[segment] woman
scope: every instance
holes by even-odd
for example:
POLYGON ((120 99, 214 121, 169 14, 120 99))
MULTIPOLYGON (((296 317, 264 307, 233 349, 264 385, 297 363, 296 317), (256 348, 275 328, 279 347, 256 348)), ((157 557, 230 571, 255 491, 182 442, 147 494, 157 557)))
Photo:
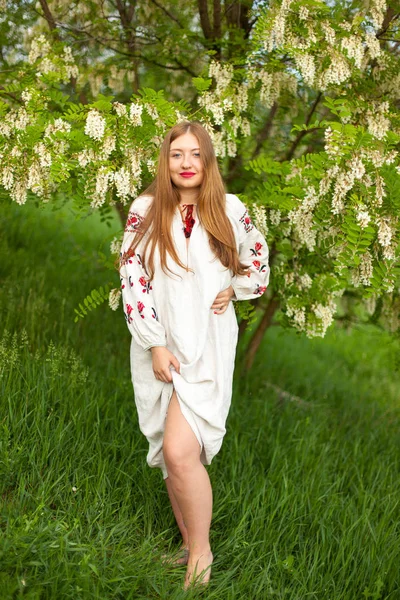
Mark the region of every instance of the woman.
POLYGON ((140 428, 149 441, 148 465, 162 469, 173 511, 183 539, 181 564, 187 564, 184 590, 196 582, 208 583, 213 558, 209 538, 212 509, 212 491, 206 467, 220 449, 225 432, 225 424, 230 405, 238 326, 232 301, 254 298, 264 293, 269 279, 268 252, 266 241, 253 225, 244 204, 233 194, 226 195, 210 137, 198 122, 183 122, 173 127, 166 136, 161 148, 156 179, 131 205, 121 249, 121 281, 125 317, 132 336, 131 349, 131 371, 140 428))

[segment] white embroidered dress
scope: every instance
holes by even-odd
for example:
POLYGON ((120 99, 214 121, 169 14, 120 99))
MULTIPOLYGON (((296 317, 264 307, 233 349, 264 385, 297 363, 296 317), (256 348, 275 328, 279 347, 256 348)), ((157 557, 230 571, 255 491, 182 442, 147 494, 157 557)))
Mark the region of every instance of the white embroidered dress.
POLYGON ((130 259, 125 256, 139 224, 143 219, 152 200, 149 196, 138 197, 131 205, 121 249, 121 282, 124 313, 131 335, 131 372, 140 429, 149 442, 147 461, 150 467, 161 467, 164 479, 168 476, 162 450, 165 421, 170 400, 175 388, 181 410, 193 431, 202 449, 200 457, 203 464, 209 464, 220 449, 226 429, 225 424, 231 402, 233 373, 238 331, 237 319, 232 301, 224 313, 216 315, 211 307, 219 292, 232 285, 235 292, 234 301, 255 298, 265 292, 269 280, 268 249, 266 241, 253 224, 243 203, 234 194, 226 194, 226 213, 232 224, 240 259, 244 264, 249 265, 250 276, 235 276, 212 254, 206 231, 201 225, 201 214, 197 212, 188 248, 179 206, 173 221, 173 237, 180 260, 193 269, 194 273, 181 268, 167 255, 168 266, 178 275, 165 274, 161 269, 158 251, 155 252, 155 273, 151 283, 142 265, 143 240, 130 259), (152 371, 152 346, 166 346, 180 362, 180 375, 171 365, 172 383, 166 383, 156 379, 152 371))

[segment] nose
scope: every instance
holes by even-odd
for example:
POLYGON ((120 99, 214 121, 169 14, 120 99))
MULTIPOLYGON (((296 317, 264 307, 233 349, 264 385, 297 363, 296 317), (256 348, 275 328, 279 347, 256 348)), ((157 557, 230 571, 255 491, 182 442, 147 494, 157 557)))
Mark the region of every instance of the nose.
POLYGON ((191 164, 190 155, 184 155, 182 159, 182 167, 183 169, 187 169, 190 168, 191 164))

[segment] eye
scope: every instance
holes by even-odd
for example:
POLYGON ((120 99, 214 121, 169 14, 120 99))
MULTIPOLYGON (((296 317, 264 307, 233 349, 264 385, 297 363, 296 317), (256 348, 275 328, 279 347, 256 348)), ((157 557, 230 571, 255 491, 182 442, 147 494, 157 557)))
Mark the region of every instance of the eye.
POLYGON ((199 158, 200 157, 200 153, 198 152, 196 152, 195 151, 194 156, 199 158))
POLYGON ((180 153, 173 153, 171 156, 174 158, 181 156, 180 155, 180 153))

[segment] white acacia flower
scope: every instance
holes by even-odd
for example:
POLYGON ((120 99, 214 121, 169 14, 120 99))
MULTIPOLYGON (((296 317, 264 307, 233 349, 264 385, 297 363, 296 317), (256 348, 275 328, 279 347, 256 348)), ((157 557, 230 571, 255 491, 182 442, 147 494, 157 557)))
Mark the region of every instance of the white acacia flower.
POLYGON ((106 170, 106 167, 101 167, 98 171, 96 177, 96 183, 94 196, 92 201, 90 205, 93 208, 97 208, 104 204, 106 197, 107 192, 109 188, 109 182, 112 181, 113 175, 110 171, 106 170))
POLYGON ((157 166, 156 162, 152 159, 148 159, 146 162, 147 167, 150 173, 154 175, 155 175, 157 170, 157 166))
POLYGON ((217 96, 221 95, 229 85, 232 79, 233 75, 233 66, 229 63, 223 63, 212 60, 209 66, 208 77, 216 79, 216 92, 217 96))
POLYGON ((287 286, 289 286, 294 283, 294 274, 291 270, 291 272, 287 273, 284 274, 284 279, 286 287, 287 286))
POLYGON ((356 67, 361 68, 364 56, 364 47, 362 37, 353 34, 348 37, 342 38, 341 42, 341 46, 346 52, 349 57, 354 59, 356 67))
POLYGON ((10 192, 10 195, 12 199, 16 202, 21 205, 25 204, 25 203, 27 199, 27 187, 25 181, 21 180, 19 180, 15 182, 14 186, 10 192))
POLYGON ((281 211, 278 209, 271 209, 269 212, 269 217, 272 225, 274 226, 278 226, 281 220, 281 211))
POLYGON ((111 242, 110 245, 110 250, 111 254, 119 255, 121 247, 122 241, 123 240, 119 237, 115 236, 111 242))
POLYGON ((307 20, 309 16, 309 9, 304 6, 300 6, 299 11, 299 19, 302 20, 307 20))
POLYGON ((109 305, 111 309, 115 311, 118 309, 120 300, 122 294, 120 289, 115 288, 110 291, 109 296, 109 305))
POLYGON ((373 266, 372 257, 369 251, 366 251, 360 258, 359 271, 360 279, 362 283, 366 286, 371 286, 371 279, 373 272, 373 266))
POLYGON ((28 103, 32 98, 32 91, 28 89, 22 90, 21 97, 24 103, 28 103))
POLYGON ((322 21, 321 24, 321 28, 324 34, 324 36, 327 42, 333 47, 336 43, 336 33, 334 29, 331 26, 328 21, 322 21))
POLYGON ((2 177, 2 183, 3 187, 7 190, 9 190, 12 188, 14 181, 14 177, 12 168, 10 166, 6 166, 3 170, 2 177))
POLYGON ((12 157, 17 158, 21 157, 22 155, 22 153, 19 147, 18 146, 14 146, 11 151, 10 154, 12 157))
POLYGON ((40 166, 43 167, 50 167, 52 163, 52 158, 51 154, 48 150, 43 142, 40 142, 35 145, 33 149, 34 151, 39 157, 40 166))
POLYGON ((119 117, 127 116, 127 109, 125 105, 121 103, 117 102, 114 102, 113 104, 113 108, 119 117))
POLYGON ((159 119, 159 115, 157 110, 155 106, 151 104, 147 103, 146 102, 145 107, 147 112, 151 118, 155 121, 159 119))
POLYGON ((384 114, 380 113, 374 113, 370 111, 367 113, 366 118, 368 126, 368 132, 370 133, 378 139, 382 140, 384 138, 390 127, 390 121, 384 114))
POLYGON ((25 108, 22 107, 18 109, 14 123, 14 127, 17 129, 21 130, 25 130, 26 126, 30 123, 31 119, 25 108))
POLYGON ((379 40, 376 36, 376 32, 366 32, 365 34, 365 38, 366 44, 369 50, 369 52, 371 59, 373 59, 381 55, 381 49, 379 40))
POLYGON ((252 203, 252 214, 254 221, 255 226, 265 238, 268 233, 268 227, 267 223, 266 212, 264 208, 259 206, 255 203, 252 203))
POLYGON ((392 228, 389 223, 388 219, 381 218, 378 220, 378 240, 382 247, 390 246, 392 239, 394 233, 392 228))
POLYGON ((314 57, 306 52, 301 53, 296 53, 295 58, 295 62, 306 84, 312 86, 314 82, 316 70, 315 62, 314 57))
POLYGON ((28 58, 28 63, 33 64, 38 58, 47 54, 51 51, 51 47, 49 43, 46 39, 44 35, 40 35, 37 39, 33 40, 31 46, 28 58))
POLYGON ((304 274, 299 276, 299 282, 301 289, 307 289, 311 288, 313 282, 312 279, 308 273, 304 273, 304 274))
POLYGON ((71 131, 71 125, 67 122, 62 119, 63 118, 59 118, 54 121, 54 123, 50 123, 46 128, 44 135, 44 137, 49 137, 54 133, 59 131, 65 133, 67 133, 71 131))
POLYGON ((241 123, 240 128, 244 136, 250 136, 251 134, 250 123, 248 119, 244 118, 241 123))
POLYGON ((331 300, 328 305, 324 305, 320 303, 312 306, 312 311, 319 321, 319 324, 312 323, 311 322, 306 332, 308 337, 324 337, 326 332, 328 328, 333 322, 333 317, 335 310, 335 305, 331 300))
POLYGON ((66 75, 63 79, 63 83, 67 84, 71 78, 73 78, 77 79, 79 75, 79 70, 77 66, 78 65, 72 65, 68 64, 66 65, 65 66, 65 71, 66 75))
POLYGON ((239 84, 236 89, 235 100, 235 104, 239 111, 240 112, 242 112, 246 110, 248 105, 248 89, 246 85, 244 84, 239 84))
POLYGON ((114 181, 116 188, 117 197, 123 200, 126 199, 130 192, 130 173, 125 167, 121 167, 119 170, 114 172, 114 181))
POLYGON ((141 116, 143 111, 143 106, 139 104, 133 103, 131 103, 129 109, 129 118, 131 122, 134 126, 141 126, 142 124, 142 120, 141 116))
POLYGON ((383 255, 386 260, 394 260, 395 258, 395 250, 392 244, 388 246, 385 246, 383 249, 383 255))
POLYGON ((85 130, 85 134, 92 138, 96 140, 101 140, 105 132, 106 121, 100 114, 96 109, 91 109, 88 114, 86 120, 85 130))
POLYGON ((352 74, 352 70, 344 56, 340 54, 336 51, 332 51, 330 55, 331 62, 327 69, 320 74, 318 78, 317 84, 320 90, 325 91, 330 84, 339 85, 350 78, 352 74))
POLYGON ((115 150, 116 146, 116 139, 114 135, 108 135, 104 140, 102 150, 103 157, 101 158, 107 159, 114 150, 115 150))
POLYGON ((372 199, 371 201, 374 205, 379 207, 382 206, 383 200, 383 199, 386 195, 385 184, 383 177, 378 173, 376 173, 375 178, 375 195, 372 199))
POLYGON ((365 166, 360 156, 354 156, 351 160, 348 165, 355 179, 360 179, 364 176, 365 172, 365 166))
POLYGON ((366 228, 371 220, 371 217, 367 210, 360 208, 360 209, 357 213, 356 218, 361 228, 366 228))
POLYGON ((28 175, 27 188, 31 190, 39 195, 43 192, 43 185, 42 181, 43 177, 42 172, 40 168, 40 164, 37 160, 33 161, 28 170, 28 175))
POLYGON ((237 152, 237 148, 236 143, 234 140, 230 139, 227 142, 227 153, 229 157, 235 157, 237 152))
POLYGON ((11 126, 7 123, 3 121, 2 123, 0 120, 0 135, 1 135, 8 138, 11 136, 12 130, 11 126))

